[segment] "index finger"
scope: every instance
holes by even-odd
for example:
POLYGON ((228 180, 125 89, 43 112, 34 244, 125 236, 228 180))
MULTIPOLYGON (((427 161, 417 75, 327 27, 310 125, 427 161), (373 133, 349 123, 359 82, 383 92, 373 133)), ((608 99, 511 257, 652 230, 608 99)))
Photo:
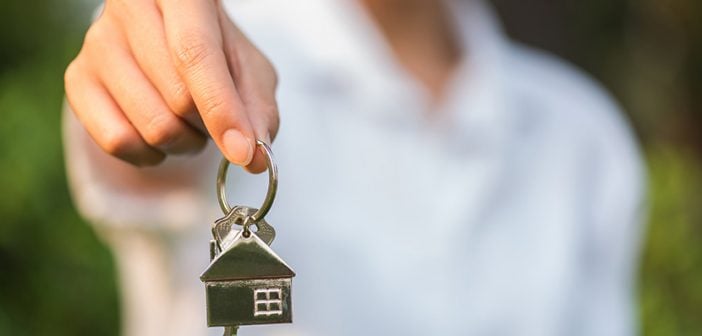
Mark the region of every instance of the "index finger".
POLYGON ((254 134, 243 103, 238 93, 225 56, 216 3, 212 0, 160 0, 159 5, 163 14, 166 37, 176 68, 186 85, 206 127, 214 141, 229 161, 244 166, 251 162, 254 152, 254 134))

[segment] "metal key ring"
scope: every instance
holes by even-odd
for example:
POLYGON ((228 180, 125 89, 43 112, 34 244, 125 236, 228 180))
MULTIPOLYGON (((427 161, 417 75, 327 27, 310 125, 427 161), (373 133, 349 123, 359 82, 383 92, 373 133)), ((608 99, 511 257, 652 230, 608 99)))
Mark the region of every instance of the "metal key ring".
MULTIPOLYGON (((269 181, 267 193, 263 203, 259 209, 251 217, 251 221, 255 223, 262 219, 269 211, 274 201, 277 190, 278 174, 277 169, 271 149, 266 143, 260 140, 257 140, 257 145, 261 147, 265 156, 268 170, 269 181)), ((230 213, 231 209, 227 201, 225 188, 227 172, 230 162, 225 158, 223 158, 219 165, 218 174, 216 182, 216 186, 219 204, 225 215, 230 213)))

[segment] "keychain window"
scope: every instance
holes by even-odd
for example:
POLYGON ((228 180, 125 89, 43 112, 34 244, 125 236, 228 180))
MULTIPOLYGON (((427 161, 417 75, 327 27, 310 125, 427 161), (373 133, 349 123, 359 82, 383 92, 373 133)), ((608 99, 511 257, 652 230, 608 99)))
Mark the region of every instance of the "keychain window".
POLYGON ((267 315, 282 315, 282 297, 280 288, 266 288, 264 289, 256 289, 254 292, 255 307, 254 316, 267 315))

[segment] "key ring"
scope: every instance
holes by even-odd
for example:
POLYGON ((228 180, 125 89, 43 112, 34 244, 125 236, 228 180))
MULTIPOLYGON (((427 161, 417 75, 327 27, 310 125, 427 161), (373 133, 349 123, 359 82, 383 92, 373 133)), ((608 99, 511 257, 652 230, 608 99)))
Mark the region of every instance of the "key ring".
MULTIPOLYGON (((277 167, 270 147, 264 142, 260 140, 257 140, 257 145, 260 146, 264 153, 268 170, 269 181, 267 193, 263 203, 259 209, 250 217, 252 223, 256 223, 263 218, 269 211, 274 201, 277 190, 278 176, 277 167)), ((227 201, 225 188, 227 172, 230 162, 225 158, 223 158, 220 163, 216 183, 217 194, 220 207, 226 216, 232 210, 227 201)))

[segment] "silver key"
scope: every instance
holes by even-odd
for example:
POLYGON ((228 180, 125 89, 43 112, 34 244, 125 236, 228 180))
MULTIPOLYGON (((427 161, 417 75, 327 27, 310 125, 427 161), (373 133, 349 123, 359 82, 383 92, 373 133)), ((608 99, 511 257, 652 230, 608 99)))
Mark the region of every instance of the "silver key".
POLYGON ((238 328, 238 326, 227 326, 229 327, 224 327, 224 332, 223 336, 237 336, 238 328))
MULTIPOLYGON (((244 206, 234 206, 227 215, 215 221, 212 229, 214 237, 217 239, 221 249, 221 244, 229 237, 234 237, 230 234, 234 225, 243 226, 245 221, 258 211, 258 209, 244 206)), ((268 245, 270 246, 275 238, 275 229, 263 219, 251 225, 255 227, 251 230, 268 245)))

